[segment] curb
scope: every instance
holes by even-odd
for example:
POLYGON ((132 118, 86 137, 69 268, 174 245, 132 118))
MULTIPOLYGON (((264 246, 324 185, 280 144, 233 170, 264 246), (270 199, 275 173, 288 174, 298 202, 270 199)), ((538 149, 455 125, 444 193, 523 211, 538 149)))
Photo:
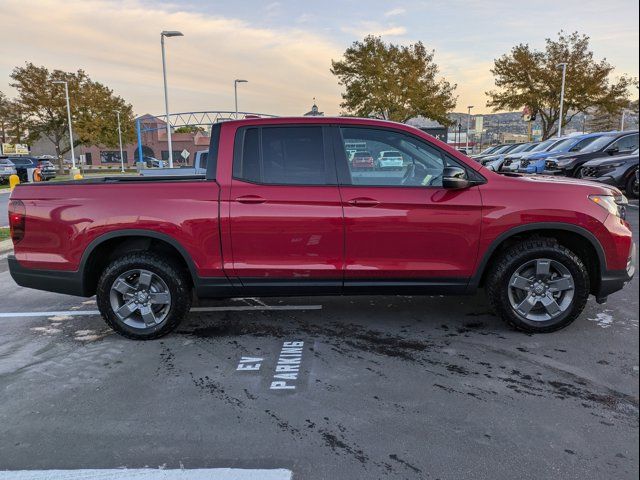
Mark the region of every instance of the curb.
POLYGON ((0 241, 0 254, 2 254, 13 250, 13 243, 11 239, 7 239, 7 240, 0 241))
POLYGON ((9 188, 4 188, 0 189, 0 195, 3 194, 9 194, 11 193, 11 189, 9 188))

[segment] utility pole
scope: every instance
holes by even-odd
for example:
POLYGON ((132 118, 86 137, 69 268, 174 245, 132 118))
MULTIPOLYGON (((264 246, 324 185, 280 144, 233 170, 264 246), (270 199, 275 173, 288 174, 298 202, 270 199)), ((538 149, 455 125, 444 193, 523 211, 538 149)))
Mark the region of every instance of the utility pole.
POLYGON ((237 87, 238 83, 248 83, 248 80, 240 79, 235 79, 234 82, 234 88, 235 108, 235 119, 239 118, 238 117, 238 104, 237 87))
POLYGON ((557 65, 558 68, 562 68, 562 83, 561 87, 560 108, 560 113, 558 131, 558 137, 559 139, 562 135, 563 109, 564 98, 565 92, 565 87, 566 73, 567 63, 561 63, 557 65))
POLYGON ((120 112, 116 110, 118 130, 119 145, 120 151, 121 169, 121 173, 125 173, 124 160, 123 153, 122 138, 121 133, 120 112))
POLYGON ((468 106, 467 128, 466 137, 466 155, 470 154, 469 153, 469 139, 470 125, 471 115, 470 113, 472 108, 475 108, 472 106, 468 106))
POLYGON ((72 162, 72 168, 70 174, 72 178, 80 172, 76 168, 74 148, 73 133, 72 129, 71 116, 70 103, 68 87, 68 82, 60 80, 58 81, 54 81, 51 83, 58 84, 64 84, 65 90, 66 104, 68 121, 68 125, 70 145, 71 156, 72 162))
POLYGON ((163 71, 164 93, 165 102, 166 126, 168 143, 169 163, 169 168, 173 168, 173 155, 171 131, 168 97, 167 80, 166 70, 165 47, 165 37, 172 37, 183 36, 183 33, 176 31, 162 31, 161 34, 162 67, 163 71))

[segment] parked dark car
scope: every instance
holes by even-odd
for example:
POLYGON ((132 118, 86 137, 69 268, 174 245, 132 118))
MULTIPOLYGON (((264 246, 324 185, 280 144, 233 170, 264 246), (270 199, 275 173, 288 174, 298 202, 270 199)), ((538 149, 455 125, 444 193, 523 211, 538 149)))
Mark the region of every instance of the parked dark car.
POLYGON ((42 180, 47 181, 51 179, 56 177, 57 173, 57 169, 52 162, 46 159, 38 159, 38 167, 40 168, 40 172, 42 180))
POLYGON ((623 155, 629 155, 638 148, 639 138, 638 131, 613 132, 602 135, 578 152, 572 152, 554 159, 548 159, 545 163, 545 169, 544 173, 549 174, 579 177, 583 166, 586 162, 604 155, 612 156, 623 155))
POLYGON ((639 165, 639 161, 638 148, 631 155, 625 156, 617 156, 612 158, 607 155, 604 157, 595 159, 585 163, 582 168, 581 176, 586 179, 593 180, 615 186, 625 190, 628 196, 634 198, 638 198, 638 188, 637 173, 639 165))
POLYGON ((19 178, 21 183, 27 182, 29 180, 28 175, 28 169, 33 168, 40 168, 40 173, 42 181, 50 180, 51 178, 55 178, 56 174, 55 166, 48 160, 41 160, 34 157, 23 156, 17 157, 9 157, 9 159, 14 166, 15 164, 16 173, 19 178))

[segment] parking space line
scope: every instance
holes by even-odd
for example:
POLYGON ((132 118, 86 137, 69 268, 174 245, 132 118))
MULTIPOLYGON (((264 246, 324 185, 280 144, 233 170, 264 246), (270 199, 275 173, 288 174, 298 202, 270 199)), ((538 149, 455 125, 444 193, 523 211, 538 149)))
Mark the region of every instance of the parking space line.
POLYGON ((68 470, 33 470, 11 471, 0 471, 0 480, 89 480, 93 479, 108 480, 134 479, 139 480, 245 480, 291 480, 292 472, 286 469, 247 469, 225 468, 199 469, 147 469, 90 469, 68 470))
MULTIPOLYGON (((241 311, 298 311, 319 310, 323 308, 322 305, 283 305, 271 306, 267 305, 263 306, 258 305, 254 306, 236 306, 214 307, 193 307, 190 311, 195 313, 204 312, 241 311)), ((38 317, 61 316, 85 316, 98 315, 101 313, 97 310, 71 310, 67 311, 24 312, 0 312, 0 318, 38 317)))

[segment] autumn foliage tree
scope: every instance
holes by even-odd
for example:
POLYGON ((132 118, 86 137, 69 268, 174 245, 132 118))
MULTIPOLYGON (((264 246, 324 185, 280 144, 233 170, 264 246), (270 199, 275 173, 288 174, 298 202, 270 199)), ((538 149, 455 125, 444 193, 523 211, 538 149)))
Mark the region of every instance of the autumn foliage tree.
POLYGON ((456 87, 443 78, 438 78, 439 68, 434 62, 434 51, 428 51, 421 42, 407 46, 384 43, 380 37, 368 36, 362 41, 357 41, 345 51, 343 58, 338 61, 332 60, 331 72, 338 77, 339 83, 345 87, 341 106, 347 114, 365 117, 375 116, 404 123, 411 118, 421 116, 435 120, 445 125, 452 123, 446 116, 456 105, 454 93, 456 87))
POLYGON ((566 124, 576 115, 593 108, 612 114, 620 112, 629 103, 629 87, 634 83, 631 78, 624 76, 614 79, 610 78, 614 68, 605 59, 597 61, 589 47, 589 37, 575 32, 568 35, 560 32, 557 39, 547 39, 544 51, 535 50, 526 44, 518 44, 507 54, 494 61, 494 67, 491 71, 495 78, 495 84, 498 89, 487 92, 489 99, 487 106, 497 110, 515 110, 527 107, 539 117, 542 127, 543 138, 548 138, 557 132, 560 114, 560 100, 562 77, 562 69, 557 66, 562 63, 567 63, 566 74, 565 99, 562 124, 566 124))
POLYGON ((74 73, 55 70, 50 71, 45 67, 28 63, 23 67, 16 67, 11 74, 12 85, 17 91, 17 96, 14 102, 16 108, 20 108, 25 119, 29 140, 33 141, 41 136, 48 138, 53 144, 59 158, 70 150, 64 85, 53 83, 53 81, 68 81, 74 139, 74 146, 82 144, 96 144, 115 148, 118 144, 118 136, 116 111, 120 111, 123 143, 131 143, 135 138, 134 118, 132 107, 105 85, 91 80, 82 69, 74 73))

